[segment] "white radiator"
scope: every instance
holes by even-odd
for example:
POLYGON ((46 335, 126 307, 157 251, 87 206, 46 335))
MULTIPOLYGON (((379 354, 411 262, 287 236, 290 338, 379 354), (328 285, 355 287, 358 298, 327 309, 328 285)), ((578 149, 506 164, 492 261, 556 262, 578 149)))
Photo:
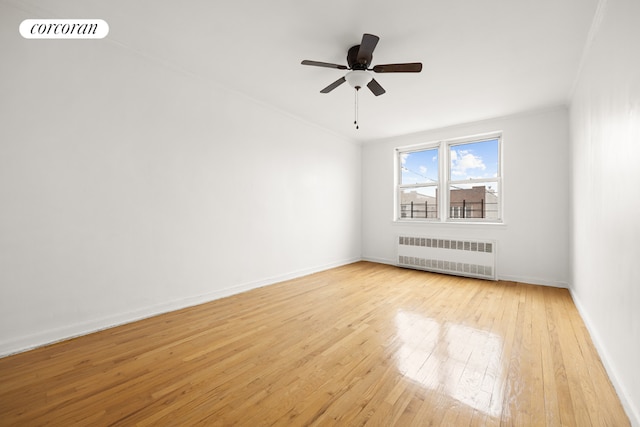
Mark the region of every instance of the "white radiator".
POLYGON ((493 280, 497 280, 497 271, 496 242, 492 240, 486 240, 435 238, 416 236, 400 235, 397 240, 398 266, 443 273, 493 280))

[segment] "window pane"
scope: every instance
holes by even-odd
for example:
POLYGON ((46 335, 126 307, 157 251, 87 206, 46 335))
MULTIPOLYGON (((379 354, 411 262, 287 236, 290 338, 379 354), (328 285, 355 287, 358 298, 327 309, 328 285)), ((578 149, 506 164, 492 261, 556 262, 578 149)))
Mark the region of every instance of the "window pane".
POLYGON ((450 186, 450 194, 449 218, 483 219, 489 219, 500 220, 498 182, 490 182, 467 184, 456 184, 450 186))
POLYGON ((433 186, 422 187, 407 189, 400 190, 400 218, 438 218, 438 200, 437 187, 433 186))
POLYGON ((498 147, 498 139, 461 144, 450 146, 450 180, 457 181, 471 179, 481 179, 494 178, 498 177, 499 152, 498 147))
POLYGON ((428 150, 400 153, 401 173, 401 180, 400 184, 409 184, 434 183, 438 181, 438 148, 428 150))

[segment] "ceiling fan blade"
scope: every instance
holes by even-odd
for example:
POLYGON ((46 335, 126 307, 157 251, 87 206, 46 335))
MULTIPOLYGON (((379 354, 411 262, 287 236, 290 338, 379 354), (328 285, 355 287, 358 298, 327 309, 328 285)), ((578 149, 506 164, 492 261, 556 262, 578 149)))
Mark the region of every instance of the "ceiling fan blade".
POLYGON ((422 63, 416 63, 393 64, 375 65, 372 70, 377 73, 400 72, 420 72, 422 69, 422 63))
POLYGON ((373 52, 379 40, 379 37, 374 35, 365 33, 360 44, 357 57, 357 61, 361 63, 367 63, 371 60, 373 52))
POLYGON ((322 93, 328 93, 332 91, 334 89, 342 84, 346 81, 345 77, 341 77, 341 78, 337 80, 331 84, 320 91, 322 93))
POLYGON ((348 67, 344 65, 342 65, 330 63, 315 61, 308 60, 304 60, 301 63, 302 65, 306 65, 324 67, 337 69, 346 70, 348 69, 348 67))
POLYGON ((384 88, 374 79, 372 79, 367 85, 367 86, 372 92, 375 96, 378 96, 383 94, 386 92, 384 88))

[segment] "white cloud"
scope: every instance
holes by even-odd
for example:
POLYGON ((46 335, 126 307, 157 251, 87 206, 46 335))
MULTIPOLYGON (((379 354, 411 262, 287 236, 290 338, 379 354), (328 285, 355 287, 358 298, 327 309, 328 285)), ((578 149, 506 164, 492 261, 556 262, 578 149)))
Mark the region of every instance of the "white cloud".
POLYGON ((485 170, 486 166, 483 162, 482 158, 474 155, 470 152, 465 150, 456 151, 452 149, 451 154, 452 169, 451 174, 458 176, 465 176, 469 173, 466 171, 474 171, 485 170))
POLYGON ((422 175, 423 173, 423 175, 427 173, 427 168, 428 167, 420 165, 422 166, 419 166, 419 170, 422 175))
POLYGON ((409 155, 409 153, 401 153, 400 157, 401 159, 401 164, 403 165, 405 164, 407 159, 409 155))

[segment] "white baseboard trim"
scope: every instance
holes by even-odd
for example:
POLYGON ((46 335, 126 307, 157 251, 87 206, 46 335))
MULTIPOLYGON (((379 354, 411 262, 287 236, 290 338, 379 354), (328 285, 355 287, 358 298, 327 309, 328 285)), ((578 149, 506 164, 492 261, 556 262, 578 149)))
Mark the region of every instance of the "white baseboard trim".
MULTIPOLYGON (((564 288, 568 288, 568 283, 564 282, 545 279, 521 276, 504 275, 498 274, 498 280, 510 281, 515 282, 526 284, 540 285, 544 286, 564 288)), ((397 261, 394 259, 379 258, 373 257, 363 256, 362 260, 372 262, 397 266, 397 261)))
POLYGON ((257 281, 232 286, 209 293, 183 298, 164 303, 154 305, 127 312, 90 320, 75 324, 43 331, 11 340, 0 342, 0 357, 18 353, 107 329, 184 308, 201 304, 254 289, 289 280, 360 261, 360 258, 351 258, 313 267, 299 270, 257 281))
POLYGON ((530 277, 523 276, 519 276, 507 275, 498 274, 498 280, 501 280, 514 282, 552 287, 569 289, 569 287, 567 282, 546 279, 530 277))
POLYGON ((363 256, 361 261, 366 261, 375 263, 391 265, 397 265, 397 263, 395 259, 390 259, 371 257, 363 256))
POLYGON ((632 426, 636 427, 640 427, 640 408, 635 407, 632 401, 627 397, 628 393, 623 382, 619 381, 622 377, 615 368, 615 365, 611 362, 611 358, 599 335, 593 325, 593 323, 576 294, 569 288, 570 293, 576 307, 589 333, 607 373, 615 389, 632 426))

